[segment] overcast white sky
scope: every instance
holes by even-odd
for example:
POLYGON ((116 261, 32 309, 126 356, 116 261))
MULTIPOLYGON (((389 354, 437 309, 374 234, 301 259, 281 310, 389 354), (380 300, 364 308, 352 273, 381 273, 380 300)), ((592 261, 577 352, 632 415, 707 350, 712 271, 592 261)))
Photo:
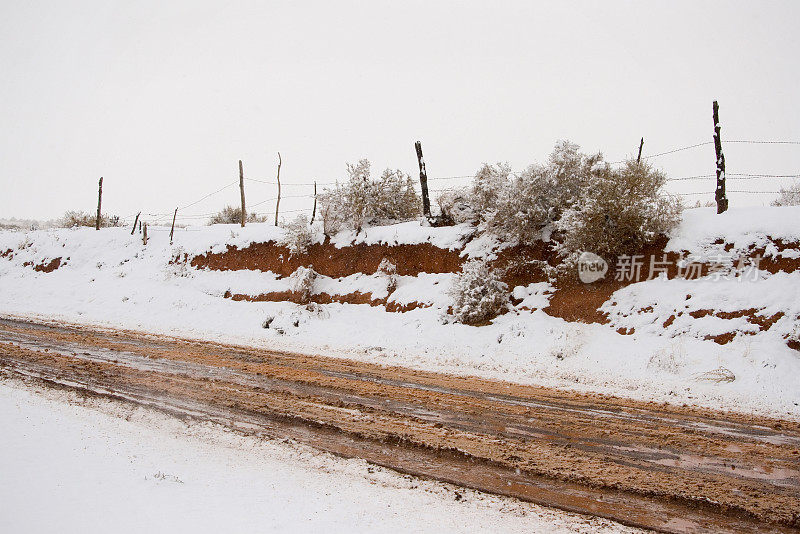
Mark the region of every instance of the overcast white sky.
MULTIPOLYGON (((121 214, 169 212, 237 179, 237 159, 243 159, 247 177, 272 180, 279 150, 283 157, 282 178, 289 183, 343 179, 345 162, 369 157, 376 172, 388 166, 417 174, 413 141, 421 139, 431 177, 472 174, 482 162, 509 161, 516 169, 545 159, 558 139, 570 139, 589 151, 601 151, 612 161, 634 153, 643 135, 646 154, 712 139, 711 101, 720 100, 723 139, 800 140, 798 89, 800 78, 800 2, 393 2, 326 2, 88 1, 18 2, 0 1, 0 217, 58 217, 67 209, 95 210, 97 179, 104 175, 104 212, 121 214)), ((729 172, 800 174, 800 146, 730 145, 725 149, 729 172)), ((713 145, 652 160, 674 177, 714 173, 713 145)), ((204 213, 238 202, 238 189, 231 188, 181 213, 204 213)), ((274 186, 248 183, 248 204, 274 196, 274 186)), ((777 189, 778 182, 746 182, 728 188, 777 189)), ((285 199, 282 208, 311 207, 309 199, 285 199)), ((698 191, 713 190, 712 181, 679 185, 698 191)), ((283 194, 311 192, 295 187, 283 194)), ((255 209, 271 212, 272 202, 255 209)))

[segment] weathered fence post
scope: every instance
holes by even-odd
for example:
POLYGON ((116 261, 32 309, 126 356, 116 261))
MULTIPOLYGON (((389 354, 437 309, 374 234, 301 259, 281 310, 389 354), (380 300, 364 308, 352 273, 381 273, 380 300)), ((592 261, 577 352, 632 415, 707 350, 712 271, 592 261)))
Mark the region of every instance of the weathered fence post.
POLYGON ((279 208, 281 197, 280 171, 282 162, 280 152, 278 152, 279 163, 277 169, 277 196, 275 218, 275 226, 278 226, 279 208))
POLYGON ((317 206, 317 185, 315 180, 314 185, 314 201, 311 220, 309 225, 313 225, 313 223, 315 219, 316 210, 317 206))
POLYGON ((147 230, 147 225, 146 221, 143 225, 143 236, 142 241, 143 239, 143 244, 146 245, 148 241, 147 230))
POLYGON ((714 100, 713 105, 714 139, 716 157, 716 173, 717 181, 715 194, 715 198, 717 205, 717 213, 720 214, 724 212, 728 209, 728 201, 725 188, 726 184, 725 179, 725 160, 721 144, 721 128, 719 120, 719 109, 718 102, 714 100))
POLYGON ((416 141, 415 145, 420 171, 420 179, 423 202, 423 213, 427 219, 431 217, 430 209, 430 202, 428 194, 427 177, 426 168, 422 152, 421 143, 420 141, 416 141))
POLYGON ((100 229, 101 217, 101 213, 102 191, 103 177, 100 177, 99 182, 98 199, 98 203, 95 227, 97 231, 100 229))
POLYGON ((642 150, 644 142, 644 140, 642 136, 640 143, 637 159, 637 164, 639 164, 641 160, 642 150))
POLYGON ((135 233, 137 226, 138 221, 141 214, 141 212, 138 212, 136 216, 131 233, 132 236, 135 233))
POLYGON ((240 189, 241 199, 241 212, 240 223, 243 228, 245 226, 246 218, 245 194, 244 187, 244 181, 242 160, 239 160, 240 189))
POLYGON ((178 209, 176 206, 173 217, 172 225, 170 233, 170 245, 174 244, 173 243, 173 239, 175 223, 175 222, 178 209))

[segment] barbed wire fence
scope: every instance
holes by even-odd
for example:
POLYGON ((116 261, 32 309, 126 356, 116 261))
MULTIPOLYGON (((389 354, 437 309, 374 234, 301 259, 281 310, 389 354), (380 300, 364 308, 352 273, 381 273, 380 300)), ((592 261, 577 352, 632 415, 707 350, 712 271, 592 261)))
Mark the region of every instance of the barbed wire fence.
MULTIPOLYGON (((183 213, 188 209, 216 196, 237 185, 240 181, 234 180, 221 187, 185 204, 178 206, 176 216, 173 211, 152 213, 144 212, 150 219, 148 223, 151 228, 170 223, 174 217, 182 226, 204 222, 216 215, 218 211, 203 213, 183 213)), ((311 190, 307 193, 299 193, 279 196, 282 199, 308 199, 313 200, 326 193, 326 189, 334 188, 347 181, 310 181, 287 183, 284 178, 281 185, 285 188, 307 188, 311 190), (314 186, 324 188, 319 194, 313 194, 314 186)), ((800 172, 790 172, 781 174, 762 172, 726 172, 726 180, 737 181, 768 179, 800 179, 800 172)), ((641 159, 645 161, 714 144, 714 141, 695 143, 641 156, 641 159)), ((800 146, 800 141, 782 140, 738 140, 726 140, 724 144, 781 145, 793 145, 800 146)), ((278 200, 277 195, 265 198, 261 198, 249 205, 250 213, 262 218, 275 215, 275 211, 252 210, 278 200)), ((697 174, 667 178, 666 182, 679 182, 712 180, 716 178, 716 174, 697 174)), ((472 180, 476 174, 460 174, 462 175, 428 176, 427 180, 435 183, 445 183, 457 180, 472 180)), ((756 190, 742 189, 728 189, 726 192, 759 195, 776 195, 780 193, 779 189, 756 190)), ((470 184, 458 184, 453 186, 429 187, 428 192, 438 193, 465 189, 470 184)), ((707 195, 713 197, 715 190, 671 193, 684 197, 692 198, 707 195)), ((245 177, 244 182, 277 187, 277 181, 245 177)), ((286 214, 311 213, 313 202, 309 202, 309 207, 280 211, 280 215, 286 214)), ((136 213, 120 217, 120 221, 126 224, 131 223, 136 213)), ((607 163, 612 166, 623 164, 634 158, 627 158, 607 163)), ((526 171, 514 171, 512 175, 518 175, 526 171)), ((419 183, 415 182, 415 186, 419 190, 419 183)))

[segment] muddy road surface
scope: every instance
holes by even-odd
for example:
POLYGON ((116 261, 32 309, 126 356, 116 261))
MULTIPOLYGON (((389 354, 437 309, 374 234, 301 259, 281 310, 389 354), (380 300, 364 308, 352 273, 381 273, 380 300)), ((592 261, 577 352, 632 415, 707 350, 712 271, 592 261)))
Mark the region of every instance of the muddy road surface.
POLYGON ((358 457, 399 471, 576 512, 606 517, 625 524, 667 532, 800 532, 800 423, 687 407, 679 407, 390 367, 314 355, 304 355, 116 331, 0 319, 0 374, 145 405, 179 416, 217 422, 241 431, 273 438, 295 440, 341 456, 358 457))

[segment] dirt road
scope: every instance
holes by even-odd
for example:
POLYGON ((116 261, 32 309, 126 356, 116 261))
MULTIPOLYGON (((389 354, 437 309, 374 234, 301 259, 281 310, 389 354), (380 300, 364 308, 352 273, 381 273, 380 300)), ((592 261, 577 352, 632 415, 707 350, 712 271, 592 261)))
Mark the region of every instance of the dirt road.
POLYGON ((145 335, 121 331, 104 331, 0 319, 0 373, 147 405, 180 416, 214 421, 251 434, 292 439, 344 456, 357 457, 405 472, 568 510, 610 518, 626 524, 668 532, 797 532, 800 528, 800 423, 683 407, 677 407, 389 367, 344 360, 145 335))

